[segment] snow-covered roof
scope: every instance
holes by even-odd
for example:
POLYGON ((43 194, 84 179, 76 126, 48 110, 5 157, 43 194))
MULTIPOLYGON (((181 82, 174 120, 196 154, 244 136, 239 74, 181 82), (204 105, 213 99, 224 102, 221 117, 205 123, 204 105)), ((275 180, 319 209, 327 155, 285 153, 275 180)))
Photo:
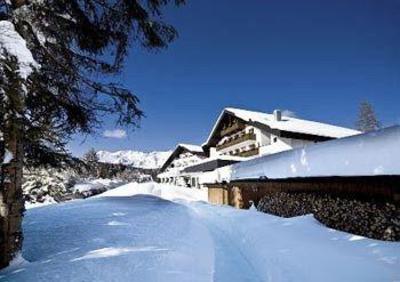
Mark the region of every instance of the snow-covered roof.
POLYGON ((233 163, 241 162, 242 161, 249 160, 249 158, 227 155, 220 155, 218 156, 212 157, 204 159, 190 166, 189 166, 182 170, 182 173, 187 173, 200 172, 211 171, 221 167, 227 166, 232 164, 233 163))
POLYGON ((184 148, 191 152, 202 153, 203 153, 203 149, 202 147, 197 145, 187 144, 182 143, 177 145, 177 148, 180 147, 184 148))
POLYGON ((400 150, 398 149, 400 145, 400 125, 367 133, 310 145, 306 147, 260 157, 247 161, 241 162, 232 166, 232 171, 231 180, 258 179, 262 177, 273 179, 279 179, 301 177, 356 176, 391 175, 400 175, 400 150))
POLYGON ((200 164, 207 163, 211 161, 221 160, 224 161, 235 161, 239 162, 253 159, 254 158, 236 156, 230 155, 217 155, 217 156, 206 158, 192 165, 192 166, 196 166, 200 164))
POLYGON ((176 146, 176 147, 171 153, 164 163, 161 168, 161 171, 164 171, 167 167, 173 160, 176 156, 178 156, 181 150, 184 149, 194 154, 199 155, 204 155, 204 152, 202 147, 197 145, 187 144, 181 143, 176 146))
POLYGON ((252 122, 259 123, 273 129, 290 132, 312 135, 333 138, 340 138, 360 134, 359 131, 347 128, 324 123, 300 119, 292 117, 283 116, 281 120, 277 121, 272 114, 235 108, 225 108, 223 112, 221 113, 210 134, 204 146, 209 143, 223 117, 227 114, 230 114, 247 122, 252 122))

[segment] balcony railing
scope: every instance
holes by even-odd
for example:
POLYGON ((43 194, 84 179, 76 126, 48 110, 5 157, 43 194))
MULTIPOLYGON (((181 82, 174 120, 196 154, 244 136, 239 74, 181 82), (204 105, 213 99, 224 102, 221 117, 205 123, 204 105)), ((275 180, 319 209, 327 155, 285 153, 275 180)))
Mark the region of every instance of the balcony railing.
POLYGON ((228 127, 221 130, 221 136, 225 136, 233 133, 244 129, 245 128, 245 124, 238 122, 236 122, 234 123, 228 127))
POLYGON ((219 151, 237 144, 239 144, 248 140, 256 140, 256 135, 253 133, 247 133, 235 139, 233 139, 222 144, 216 146, 217 150, 219 151))
POLYGON ((259 148, 255 148, 247 151, 243 151, 235 155, 242 157, 248 157, 256 155, 260 154, 259 153, 259 148))

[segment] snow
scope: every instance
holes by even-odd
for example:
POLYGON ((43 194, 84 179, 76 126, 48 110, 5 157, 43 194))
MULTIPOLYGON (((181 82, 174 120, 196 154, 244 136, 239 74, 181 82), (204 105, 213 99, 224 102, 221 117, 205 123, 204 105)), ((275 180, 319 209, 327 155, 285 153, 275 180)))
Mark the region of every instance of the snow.
POLYGON ((0 271, 0 281, 278 281, 400 281, 400 243, 377 241, 333 230, 322 226, 311 216, 307 216, 285 219, 253 211, 238 210, 224 206, 213 206, 199 200, 203 197, 194 196, 187 202, 187 192, 196 190, 154 184, 129 184, 105 193, 99 197, 28 210, 24 222, 25 239, 23 255, 28 262, 0 271), (170 201, 163 198, 175 198, 170 201), (138 194, 144 192, 149 195, 138 194))
POLYGON ((186 149, 191 152, 198 153, 203 153, 203 149, 202 147, 197 145, 187 144, 181 143, 180 145, 179 143, 177 147, 182 147, 186 149))
POLYGON ((106 192, 95 197, 129 197, 137 195, 154 195, 164 199, 173 201, 174 200, 199 201, 207 201, 208 197, 208 190, 204 188, 200 189, 194 188, 188 188, 170 185, 161 185, 151 182, 142 184, 134 183, 130 183, 106 192))
POLYGON ((11 152, 7 149, 6 148, 3 162, 3 164, 7 164, 11 162, 14 157, 12 153, 13 152, 11 152))
POLYGON ((54 199, 54 198, 49 195, 45 195, 42 200, 41 202, 33 202, 25 201, 25 209, 29 209, 41 207, 51 205, 59 203, 54 199))
POLYGON ((161 167, 172 153, 171 151, 153 152, 148 152, 150 153, 128 150, 124 151, 111 152, 107 151, 98 151, 97 154, 100 162, 103 162, 117 164, 131 165, 134 167, 148 169, 157 169, 161 167))
POLYGON ((188 144, 178 144, 174 150, 170 154, 166 159, 161 166, 162 173, 157 176, 160 177, 167 177, 170 175, 177 175, 179 171, 184 169, 189 166, 191 166, 200 162, 205 158, 204 152, 201 146, 194 145, 188 144), (189 152, 182 151, 182 149, 186 150, 189 152))
POLYGON ((225 108, 223 112, 221 113, 210 134, 205 144, 209 143, 216 130, 219 123, 224 115, 228 113, 233 115, 247 122, 253 122, 260 123, 274 129, 291 132, 335 138, 341 138, 358 134, 361 132, 351 129, 323 123, 317 122, 295 118, 293 117, 283 116, 281 121, 276 121, 273 114, 269 114, 261 112, 252 111, 235 108, 225 108))
POLYGON ((263 177, 274 179, 294 177, 344 176, 396 175, 400 175, 400 126, 395 126, 377 131, 311 145, 302 148, 262 157, 232 165, 231 170, 231 180, 244 179, 256 179, 263 177))
POLYGON ((95 189, 107 188, 108 189, 122 185, 125 182, 119 179, 93 179, 91 180, 87 180, 81 183, 74 185, 73 189, 71 190, 78 192, 84 192, 89 191, 95 189))
MULTIPOLYGON (((249 160, 249 158, 248 157, 244 157, 229 155, 218 155, 203 159, 192 166, 195 166, 206 163, 218 160, 233 161, 241 162, 242 161, 249 160)), ((191 167, 190 165, 189 167, 191 167)))
POLYGON ((39 66, 32 56, 32 54, 28 48, 25 41, 19 34, 15 29, 15 28, 12 22, 2 20, 4 21, 0 21, 0 57, 4 57, 3 50, 4 48, 9 54, 14 56, 17 58, 19 65, 19 73, 22 79, 26 79, 30 75, 34 68, 38 68, 39 66))

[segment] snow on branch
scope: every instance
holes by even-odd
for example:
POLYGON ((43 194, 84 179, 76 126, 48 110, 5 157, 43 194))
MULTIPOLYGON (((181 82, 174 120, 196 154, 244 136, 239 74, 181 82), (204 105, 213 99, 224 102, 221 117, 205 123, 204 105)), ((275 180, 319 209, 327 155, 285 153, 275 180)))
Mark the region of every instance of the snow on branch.
POLYGON ((6 53, 16 57, 18 61, 19 67, 19 74, 21 78, 26 79, 31 74, 33 70, 39 67, 39 65, 34 59, 31 52, 27 47, 25 40, 21 36, 15 29, 13 23, 6 21, 0 21, 0 58, 4 57, 6 53))

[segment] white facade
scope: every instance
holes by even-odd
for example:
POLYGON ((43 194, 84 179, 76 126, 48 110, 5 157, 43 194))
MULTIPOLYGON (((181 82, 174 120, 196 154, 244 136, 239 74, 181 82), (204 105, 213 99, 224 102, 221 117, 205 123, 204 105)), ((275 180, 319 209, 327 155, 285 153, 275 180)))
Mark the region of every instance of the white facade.
MULTIPOLYGON (((164 170, 164 171, 157 176, 161 183, 166 183, 175 185, 180 186, 187 186, 194 187, 198 186, 198 182, 197 178, 193 180, 190 175, 185 175, 181 172, 187 167, 195 164, 203 160, 205 157, 201 148, 201 147, 193 145, 183 145, 181 144, 177 146, 176 150, 183 149, 181 153, 173 158, 173 159, 164 170)), ((172 155, 175 153, 173 151, 172 155)))
POLYGON ((314 141, 286 138, 280 137, 256 127, 247 125, 244 129, 231 135, 226 136, 219 141, 217 147, 220 145, 226 144, 227 140, 234 140, 235 137, 237 141, 241 136, 245 136, 250 134, 254 134, 255 139, 245 140, 242 142, 237 143, 219 150, 213 146, 210 150, 210 157, 216 157, 220 156, 233 155, 233 156, 253 150, 257 150, 257 153, 248 157, 251 158, 276 153, 306 146, 306 145, 315 143, 314 141))
POLYGON ((226 181, 230 178, 231 168, 226 161, 231 163, 253 159, 262 156, 270 155, 298 148, 303 148, 318 141, 322 141, 360 134, 360 132, 350 129, 322 123, 281 116, 281 112, 277 110, 272 114, 263 113, 231 108, 226 108, 220 115, 207 140, 203 146, 186 145, 186 149, 193 153, 185 153, 178 155, 158 177, 161 182, 190 187, 200 187, 204 184, 226 181), (214 167, 219 167, 211 171, 203 165, 199 167, 191 168, 191 170, 203 169, 203 171, 192 172, 188 173, 186 168, 203 163, 211 164, 215 160, 219 160, 214 167), (203 152, 202 148, 206 148, 206 153, 198 155, 203 152))

